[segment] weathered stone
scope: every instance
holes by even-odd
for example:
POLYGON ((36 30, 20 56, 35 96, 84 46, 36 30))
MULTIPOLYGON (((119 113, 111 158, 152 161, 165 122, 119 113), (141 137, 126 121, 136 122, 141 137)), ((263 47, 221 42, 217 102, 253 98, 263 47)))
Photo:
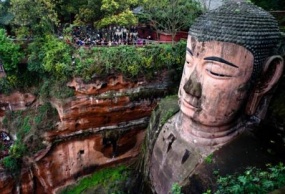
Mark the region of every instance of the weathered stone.
POLYGON ((33 95, 29 93, 23 93, 25 94, 18 92, 13 92, 12 94, 8 95, 0 94, 0 117, 3 117, 5 113, 6 110, 11 111, 23 110, 27 108, 29 106, 36 101, 36 97, 33 95))
MULTIPOLYGON (((17 190, 23 193, 54 193, 61 188, 69 184, 73 183, 78 179, 99 169, 115 165, 120 163, 132 161, 139 153, 151 112, 157 104, 160 98, 164 96, 169 92, 168 87, 172 84, 167 71, 157 76, 157 78, 151 81, 146 81, 142 79, 138 81, 125 81, 122 76, 113 76, 102 80, 96 79, 86 85, 81 79, 75 78, 68 85, 75 89, 75 96, 67 99, 49 99, 52 106, 56 108, 60 120, 54 129, 46 131, 42 134, 47 147, 37 153, 32 157, 23 157, 24 164, 20 177, 20 182, 17 184, 8 172, 2 171, 3 175, 0 181, 0 189, 1 193, 17 193, 17 190)), ((17 95, 7 96, 1 95, 0 100, 2 107, 2 117, 9 104, 13 107, 11 110, 21 110, 28 107, 31 103, 36 101, 35 96, 26 95, 26 102, 22 99, 25 95, 17 93, 17 95), (24 103, 19 103, 19 101, 24 101, 24 103)))
MULTIPOLYGON (((276 53, 280 34, 277 23, 271 15, 257 6, 242 0, 228 2, 222 6, 199 17, 190 28, 187 43, 185 64, 178 93, 180 111, 162 126, 151 123, 147 134, 155 134, 155 138, 148 135, 149 141, 149 153, 145 156, 146 164, 145 173, 149 180, 153 192, 160 194, 170 193, 172 186, 178 184, 184 187, 183 193, 203 193, 209 188, 215 189, 216 181, 212 174, 214 169, 221 169, 223 175, 227 173, 234 173, 250 165, 258 166, 258 164, 265 166, 266 162, 277 161, 264 150, 259 138, 252 132, 248 126, 252 125, 252 121, 259 121, 264 118, 272 92, 282 74, 284 59, 276 53), (213 165, 206 164, 214 159, 213 165)), ((155 121, 164 119, 156 117, 155 121)), ((279 161, 285 160, 279 157, 279 161)))

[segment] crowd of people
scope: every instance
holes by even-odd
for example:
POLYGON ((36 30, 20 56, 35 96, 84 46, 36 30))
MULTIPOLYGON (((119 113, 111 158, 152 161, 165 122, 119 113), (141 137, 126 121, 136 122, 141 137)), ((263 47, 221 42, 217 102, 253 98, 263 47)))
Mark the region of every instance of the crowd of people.
POLYGON ((93 46, 97 45, 102 46, 106 46, 127 45, 141 45, 146 44, 146 40, 138 38, 138 31, 137 27, 133 26, 129 27, 129 28, 118 26, 110 26, 109 28, 95 29, 89 26, 84 27, 82 26, 77 26, 72 28, 71 36, 71 40, 67 40, 71 43, 77 46, 93 46))

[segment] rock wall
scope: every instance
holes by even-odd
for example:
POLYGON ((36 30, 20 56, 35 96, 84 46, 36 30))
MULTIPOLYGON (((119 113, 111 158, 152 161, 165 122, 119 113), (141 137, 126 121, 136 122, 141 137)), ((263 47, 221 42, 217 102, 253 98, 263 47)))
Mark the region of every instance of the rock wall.
MULTIPOLYGON (((68 99, 59 100, 54 98, 50 99, 50 103, 57 109, 60 120, 55 128, 43 133, 44 141, 47 147, 32 157, 25 157, 20 177, 16 180, 3 169, 1 170, 0 189, 1 193, 54 193, 60 188, 74 182, 79 178, 95 171, 98 169, 114 165, 124 162, 130 161, 138 155, 151 112, 155 107, 160 98, 168 94, 171 81, 169 74, 166 72, 157 76, 155 80, 146 82, 143 78, 135 82, 131 81, 126 81, 121 75, 108 77, 103 79, 96 78, 91 82, 87 84, 83 82, 80 78, 75 78, 67 85, 75 89, 75 96, 68 99)), ((29 94, 22 94, 18 92, 8 96, 0 95, 0 115, 2 119, 6 111, 20 110, 30 107, 37 106, 41 103, 36 96, 29 94)), ((0 129, 6 132, 7 129, 0 129)))

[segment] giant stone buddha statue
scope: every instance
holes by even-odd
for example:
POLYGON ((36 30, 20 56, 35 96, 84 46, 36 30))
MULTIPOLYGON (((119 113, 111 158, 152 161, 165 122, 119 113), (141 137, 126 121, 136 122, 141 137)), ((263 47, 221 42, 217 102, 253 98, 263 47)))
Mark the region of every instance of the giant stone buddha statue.
MULTIPOLYGON (((282 74, 283 66, 283 59, 275 52, 280 39, 280 33, 276 20, 267 12, 251 3, 240 1, 232 1, 199 17, 190 28, 187 43, 185 63, 178 94, 180 111, 171 118, 161 129, 155 141, 149 160, 149 177, 152 183, 153 192, 161 194, 169 193, 173 184, 177 183, 186 188, 194 184, 211 186, 211 169, 221 170, 221 173, 233 173, 237 169, 250 165, 255 165, 256 161, 270 162, 270 156, 266 157, 247 125, 248 118, 263 115, 266 108, 266 96, 276 84, 282 74), (204 159, 210 156, 214 158, 213 164, 206 164, 204 159)), ((201 189, 189 191, 189 193, 198 193, 206 190, 201 185, 201 189)))

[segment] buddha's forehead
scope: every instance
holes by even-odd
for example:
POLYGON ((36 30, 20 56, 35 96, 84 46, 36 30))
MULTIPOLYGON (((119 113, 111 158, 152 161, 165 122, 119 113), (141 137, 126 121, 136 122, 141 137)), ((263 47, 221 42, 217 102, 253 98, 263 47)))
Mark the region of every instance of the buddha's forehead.
POLYGON ((215 56, 227 59, 227 58, 231 58, 231 59, 235 58, 239 58, 243 56, 243 57, 248 59, 253 60, 253 54, 248 49, 243 46, 234 43, 221 41, 199 41, 194 37, 190 35, 189 34, 187 41, 187 48, 191 50, 195 55, 204 56, 206 55, 211 56, 215 56))

